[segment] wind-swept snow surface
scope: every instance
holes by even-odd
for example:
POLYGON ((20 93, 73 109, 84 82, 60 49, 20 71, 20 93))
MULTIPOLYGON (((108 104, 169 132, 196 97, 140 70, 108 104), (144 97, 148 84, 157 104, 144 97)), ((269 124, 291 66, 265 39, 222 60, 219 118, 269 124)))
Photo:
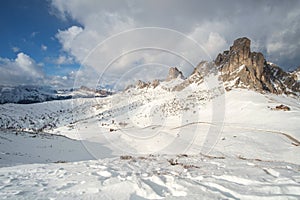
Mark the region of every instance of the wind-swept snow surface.
POLYGON ((243 158, 223 157, 210 157, 202 155, 186 156, 188 155, 168 156, 151 156, 136 157, 124 156, 120 158, 68 163, 26 165, 4 168, 0 168, 0 199, 75 199, 113 199, 300 199, 300 184, 299 165, 281 162, 255 160, 243 158))

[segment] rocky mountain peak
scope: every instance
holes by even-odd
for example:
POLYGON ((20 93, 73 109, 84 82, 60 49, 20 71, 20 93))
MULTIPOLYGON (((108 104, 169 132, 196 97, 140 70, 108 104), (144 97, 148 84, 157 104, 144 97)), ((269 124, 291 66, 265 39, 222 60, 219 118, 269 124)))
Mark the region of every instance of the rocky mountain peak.
POLYGON ((248 52, 248 54, 246 54, 247 57, 250 52, 250 50, 251 40, 246 37, 242 37, 244 38, 239 38, 234 41, 233 46, 231 46, 230 51, 237 51, 237 52, 241 50, 245 50, 243 51, 248 52))
MULTIPOLYGON (((219 54, 213 62, 202 61, 197 65, 191 75, 184 79, 183 73, 176 67, 171 67, 165 81, 170 81, 179 77, 183 79, 179 84, 167 89, 173 91, 180 91, 187 87, 193 83, 200 85, 206 80, 204 79, 211 76, 209 75, 217 76, 219 81, 222 81, 226 90, 230 90, 235 87, 241 88, 245 88, 263 93, 268 92, 276 94, 288 94, 299 96, 300 94, 300 68, 292 72, 286 72, 278 66, 272 63, 266 61, 264 55, 260 52, 251 52, 251 40, 245 37, 235 40, 230 48, 219 54)), ((152 82, 153 83, 140 81, 136 84, 137 88, 151 87, 156 88, 160 83, 157 79, 152 82)))
POLYGON ((251 40, 245 37, 234 40, 234 44, 230 48, 230 50, 225 51, 221 54, 219 54, 215 60, 215 63, 221 73, 221 78, 225 83, 226 89, 228 90, 232 87, 238 87, 252 89, 262 92, 266 91, 271 92, 276 94, 287 93, 300 92, 300 86, 290 73, 287 73, 277 66, 268 64, 265 59, 262 53, 258 52, 251 52, 250 48, 251 40))
POLYGON ((175 79, 179 77, 182 79, 184 78, 183 74, 180 70, 179 71, 177 67, 171 67, 169 70, 168 77, 167 75, 166 81, 169 81, 175 79))
POLYGON ((222 66, 222 72, 232 72, 236 70, 241 66, 244 65, 248 67, 251 67, 256 72, 257 78, 261 79, 261 76, 265 62, 265 59, 262 53, 252 52, 250 51, 251 40, 245 37, 243 37, 235 40, 229 51, 228 50, 223 52, 223 54, 219 54, 215 60, 215 64, 218 66, 222 66))
POLYGON ((136 84, 136 86, 138 89, 142 89, 149 86, 149 83, 147 83, 141 80, 138 80, 136 84))

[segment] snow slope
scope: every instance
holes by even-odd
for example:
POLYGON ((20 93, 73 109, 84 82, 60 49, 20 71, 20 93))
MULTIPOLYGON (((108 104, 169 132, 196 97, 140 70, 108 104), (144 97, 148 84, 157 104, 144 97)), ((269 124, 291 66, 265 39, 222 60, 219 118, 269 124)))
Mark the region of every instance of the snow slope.
MULTIPOLYGON (((251 91, 239 89, 226 92, 223 97, 215 97, 211 101, 212 94, 194 92, 192 96, 190 91, 183 92, 174 96, 162 90, 157 96, 158 90, 150 90, 146 92, 142 90, 132 91, 128 94, 121 94, 109 100, 114 103, 112 107, 104 108, 103 112, 96 112, 94 117, 77 122, 73 128, 63 126, 52 130, 53 134, 63 134, 75 139, 80 139, 102 143, 113 151, 116 156, 124 153, 141 154, 161 153, 166 154, 175 154, 186 153, 191 154, 215 152, 231 156, 243 156, 262 159, 285 161, 300 164, 300 160, 296 159, 299 152, 300 138, 299 131, 300 107, 299 100, 290 97, 267 94, 262 94, 251 91), (274 110, 276 106, 282 104, 289 106, 292 110, 288 111, 274 110)), ((91 153, 97 158, 98 153, 90 149, 91 153)))
MULTIPOLYGON (((86 149, 83 144, 82 141, 70 139, 66 137, 57 135, 53 135, 45 133, 41 133, 37 134, 28 132, 20 132, 8 130, 2 130, 0 137, 1 144, 0 149, 0 167, 16 165, 24 164, 43 163, 65 162, 69 162, 87 160, 95 159, 86 149)), ((100 151, 105 154, 105 158, 112 157, 110 150, 104 147, 92 142, 84 142, 92 146, 97 147, 99 152, 100 151)))
POLYGON ((179 156, 153 156, 106 159, 100 160, 67 163, 26 165, 4 168, 0 168, 0 199, 106 199, 226 199, 300 199, 300 184, 299 165, 281 162, 268 162, 257 160, 247 160, 239 158, 207 157, 199 155, 190 156, 183 155, 179 156))
POLYGON ((0 106, 1 116, 0 125, 1 129, 0 164, 5 167, 0 168, 0 197, 11 199, 53 198, 64 199, 82 198, 113 199, 200 199, 300 199, 300 181, 299 173, 300 167, 300 123, 300 106, 299 99, 283 95, 263 94, 243 89, 233 89, 229 92, 222 90, 219 84, 210 84, 209 80, 201 84, 193 83, 181 91, 173 91, 174 86, 183 83, 179 78, 173 81, 161 83, 157 88, 148 87, 141 89, 133 88, 105 98, 91 98, 46 102, 27 105, 5 104, 0 106), (288 106, 290 111, 276 110, 275 107, 282 104, 288 106), (43 164, 19 165, 21 163, 45 163, 43 164), (93 159, 88 161, 74 162, 74 161, 93 159))

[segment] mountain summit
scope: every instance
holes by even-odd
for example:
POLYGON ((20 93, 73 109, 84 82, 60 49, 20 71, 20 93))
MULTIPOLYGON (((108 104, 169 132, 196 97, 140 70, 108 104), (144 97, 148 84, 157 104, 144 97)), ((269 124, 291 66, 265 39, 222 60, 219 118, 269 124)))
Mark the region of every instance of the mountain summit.
POLYGON ((300 84, 292 73, 285 72, 279 67, 273 64, 266 62, 263 54, 259 52, 251 52, 250 46, 251 44, 251 40, 245 37, 236 39, 230 49, 223 52, 222 54, 220 53, 214 61, 219 70, 221 74, 220 76, 222 80, 225 84, 227 90, 229 90, 233 87, 238 87, 251 89, 256 90, 260 92, 265 92, 265 91, 277 94, 295 94, 300 92, 300 84))
POLYGON ((184 78, 183 74, 180 70, 179 71, 177 67, 171 67, 169 70, 168 77, 167 75, 166 81, 169 81, 175 79, 179 77, 182 79, 184 78))
MULTIPOLYGON (((173 91, 180 91, 187 87, 193 83, 199 85, 205 82, 206 79, 211 76, 216 78, 222 82, 227 92, 233 88, 243 88, 256 91, 262 93, 284 94, 298 96, 300 95, 300 83, 299 79, 300 75, 300 68, 292 72, 286 72, 278 66, 272 63, 266 61, 264 55, 260 52, 251 52, 251 40, 245 37, 243 37, 235 40, 229 50, 226 50, 218 55, 215 60, 211 62, 205 61, 201 61, 192 72, 190 76, 184 78, 183 74, 177 67, 171 67, 165 82, 174 82, 168 90, 173 91), (182 79, 182 81, 174 81, 178 78, 182 79)), ((150 83, 146 84, 140 81, 137 88, 151 87, 150 83)), ((160 83, 157 81, 154 88, 160 83)))

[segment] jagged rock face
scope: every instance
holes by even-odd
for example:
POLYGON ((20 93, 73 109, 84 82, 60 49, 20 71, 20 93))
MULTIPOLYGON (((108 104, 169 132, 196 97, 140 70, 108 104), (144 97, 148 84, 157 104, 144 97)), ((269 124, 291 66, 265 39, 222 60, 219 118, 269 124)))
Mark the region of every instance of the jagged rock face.
POLYGON ((182 80, 184 77, 181 71, 179 70, 175 67, 171 67, 169 70, 168 77, 167 75, 166 81, 168 81, 178 78, 176 77, 180 77, 182 80))
POLYGON ((90 92, 94 92, 96 94, 100 94, 104 96, 111 95, 112 93, 106 90, 99 89, 89 88, 85 86, 82 86, 78 89, 80 90, 90 92))
MULTIPOLYGON (((270 92, 276 94, 290 94, 300 96, 300 68, 299 68, 293 72, 286 72, 279 67, 271 63, 267 63, 262 53, 258 52, 251 52, 251 47, 250 49, 251 41, 247 38, 243 37, 236 40, 234 42, 230 49, 225 51, 217 56, 217 57, 213 62, 201 61, 190 76, 184 79, 182 72, 175 67, 170 68, 166 81, 170 81, 179 77, 185 80, 170 88, 169 91, 181 91, 193 83, 200 85, 211 75, 218 77, 218 81, 222 80, 226 90, 229 90, 233 87, 245 88, 254 90, 260 92, 270 92)), ((155 80, 151 83, 146 83, 140 80, 137 84, 136 87, 141 89, 147 87, 156 87, 160 84, 158 80, 155 80)))
POLYGON ((136 87, 139 89, 141 89, 149 86, 149 83, 146 83, 140 80, 138 80, 136 84, 136 87))
POLYGON ((208 75, 211 74, 217 74, 218 70, 217 72, 217 68, 215 64, 216 63, 204 61, 201 61, 194 70, 191 75, 197 74, 203 76, 203 77, 208 75))
POLYGON ((190 84, 195 83, 199 85, 200 84, 201 84, 205 81, 205 77, 207 77, 212 74, 217 75, 218 70, 214 62, 201 61, 193 71, 191 75, 188 77, 181 83, 177 85, 173 88, 173 91, 180 91, 189 86, 190 84))
POLYGON ((138 80, 136 84, 136 88, 141 89, 151 86, 154 88, 155 88, 160 84, 159 80, 156 79, 154 80, 150 83, 151 82, 144 82, 140 80, 138 80))
POLYGON ((219 67, 219 71, 221 72, 221 78, 225 83, 226 89, 230 89, 231 86, 253 89, 262 92, 266 91, 278 94, 284 93, 288 93, 299 92, 300 90, 299 84, 297 82, 290 73, 285 72, 277 66, 271 65, 266 62, 264 57, 262 53, 258 52, 251 52, 250 46, 252 42, 247 38, 243 37, 235 40, 233 46, 231 46, 229 51, 224 51, 223 54, 219 54, 215 60, 215 64, 219 67))
POLYGON ((268 80, 269 80, 270 84, 269 88, 271 88, 270 92, 274 93, 279 94, 285 93, 286 94, 292 94, 299 93, 300 91, 300 82, 297 81, 296 77, 291 73, 286 72, 284 71, 279 67, 273 64, 267 64, 264 68, 264 77, 268 80))
POLYGON ((300 79, 300 65, 298 68, 291 73, 294 79, 298 81, 299 83, 300 79))
POLYGON ((154 88, 156 88, 159 84, 160 83, 159 80, 156 79, 152 81, 151 86, 154 88))
POLYGON ((240 78, 237 84, 243 84, 246 86, 250 86, 250 88, 261 90, 264 88, 263 83, 261 82, 265 61, 264 57, 262 53, 251 52, 250 48, 251 42, 249 39, 244 37, 239 39, 235 40, 233 46, 231 46, 229 51, 224 51, 223 54, 219 54, 215 61, 216 65, 220 67, 221 74, 221 78, 225 81, 233 81, 238 75, 240 78))

